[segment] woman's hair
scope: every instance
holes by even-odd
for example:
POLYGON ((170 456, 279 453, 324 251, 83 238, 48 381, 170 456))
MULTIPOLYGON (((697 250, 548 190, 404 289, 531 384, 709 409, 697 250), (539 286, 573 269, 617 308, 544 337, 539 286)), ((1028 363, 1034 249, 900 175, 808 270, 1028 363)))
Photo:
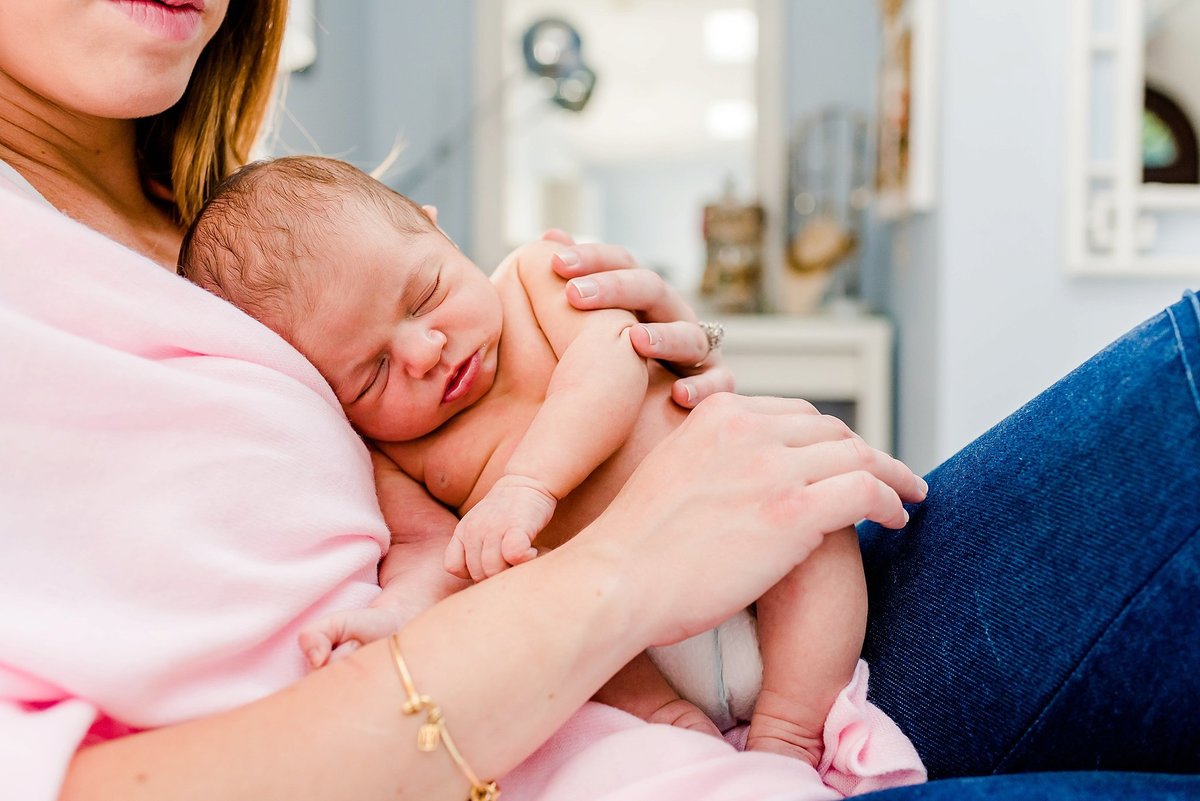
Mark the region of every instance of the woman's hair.
POLYGON ((200 56, 183 97, 168 110, 137 122, 137 138, 143 181, 159 183, 170 190, 175 213, 182 224, 189 224, 216 185, 248 159, 270 103, 287 14, 288 0, 231 0, 225 19, 200 56))

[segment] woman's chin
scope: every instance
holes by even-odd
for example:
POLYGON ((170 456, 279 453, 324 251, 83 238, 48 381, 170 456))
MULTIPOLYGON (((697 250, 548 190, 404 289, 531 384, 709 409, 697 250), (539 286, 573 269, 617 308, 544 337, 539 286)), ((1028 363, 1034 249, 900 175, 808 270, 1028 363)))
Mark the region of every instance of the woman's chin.
POLYGON ((107 78, 97 81, 94 87, 82 87, 71 107, 78 111, 103 119, 135 119, 157 115, 175 105, 183 96, 187 88, 187 71, 181 71, 184 75, 183 80, 171 80, 160 75, 155 80, 147 80, 144 74, 126 80, 107 78))

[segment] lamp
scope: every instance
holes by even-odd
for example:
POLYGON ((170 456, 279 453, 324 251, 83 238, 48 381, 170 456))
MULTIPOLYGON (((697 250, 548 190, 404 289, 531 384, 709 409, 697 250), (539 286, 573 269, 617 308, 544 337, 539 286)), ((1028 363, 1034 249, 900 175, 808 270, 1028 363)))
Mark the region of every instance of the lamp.
POLYGON ((554 81, 555 91, 551 99, 556 104, 570 111, 581 112, 590 98, 595 85, 596 75, 582 60, 582 41, 580 35, 569 23, 557 18, 546 18, 532 24, 523 35, 522 48, 527 69, 532 73, 554 81))

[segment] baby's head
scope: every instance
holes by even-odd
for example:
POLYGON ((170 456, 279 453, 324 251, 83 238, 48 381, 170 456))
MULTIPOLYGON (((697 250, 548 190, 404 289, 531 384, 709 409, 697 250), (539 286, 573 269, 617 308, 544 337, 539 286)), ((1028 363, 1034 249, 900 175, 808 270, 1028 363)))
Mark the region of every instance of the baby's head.
POLYGON ((422 437, 486 394, 494 378, 501 323, 500 299, 489 279, 448 240, 424 209, 348 164, 329 158, 302 156, 250 164, 222 183, 208 200, 185 237, 179 260, 181 274, 270 326, 313 362, 330 384, 352 423, 366 436, 389 442, 422 437))

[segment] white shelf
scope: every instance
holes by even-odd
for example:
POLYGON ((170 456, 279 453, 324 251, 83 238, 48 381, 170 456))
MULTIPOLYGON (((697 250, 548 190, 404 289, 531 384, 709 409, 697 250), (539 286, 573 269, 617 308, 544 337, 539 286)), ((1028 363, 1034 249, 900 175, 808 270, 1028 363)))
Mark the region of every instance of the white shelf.
POLYGON ((739 393, 758 395, 768 394, 804 398, 818 404, 822 401, 848 402, 855 405, 855 429, 870 445, 892 452, 892 326, 885 318, 865 315, 796 317, 760 315, 719 318, 727 330, 722 352, 735 377, 739 393))

